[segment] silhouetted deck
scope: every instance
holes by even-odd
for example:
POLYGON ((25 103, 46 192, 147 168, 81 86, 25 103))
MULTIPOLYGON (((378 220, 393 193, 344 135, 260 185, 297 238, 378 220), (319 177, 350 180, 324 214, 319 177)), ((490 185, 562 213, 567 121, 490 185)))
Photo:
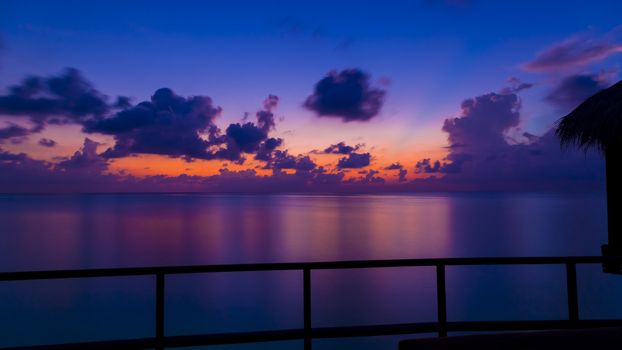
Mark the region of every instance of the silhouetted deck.
POLYGON ((567 329, 622 326, 622 319, 592 320, 583 320, 579 318, 576 269, 576 264, 601 264, 607 262, 622 262, 622 257, 581 256, 583 257, 524 257, 476 258, 407 259, 290 263, 273 263, 125 268, 18 272, 10 272, 0 273, 0 281, 5 281, 136 276, 154 275, 156 300, 155 307, 154 337, 138 339, 101 341, 95 342, 7 348, 5 349, 81 349, 86 348, 109 349, 127 348, 131 349, 164 348, 289 340, 304 340, 304 349, 312 349, 312 339, 424 333, 437 333, 442 338, 449 332, 469 332, 567 329), (303 328, 237 333, 203 334, 180 336, 166 336, 164 326, 165 308, 164 301, 166 275, 201 273, 271 271, 290 271, 297 270, 302 271, 303 287, 303 328), (436 267, 437 315, 437 322, 335 327, 312 327, 311 282, 311 274, 312 270, 411 267, 425 267, 436 267), (564 265, 566 269, 568 315, 568 319, 552 320, 447 322, 445 266, 466 266, 468 265, 564 265))

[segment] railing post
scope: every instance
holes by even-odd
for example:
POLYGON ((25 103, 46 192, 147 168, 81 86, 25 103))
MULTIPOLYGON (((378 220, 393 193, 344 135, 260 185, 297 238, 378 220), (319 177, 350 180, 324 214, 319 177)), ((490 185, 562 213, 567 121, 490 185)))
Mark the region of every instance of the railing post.
POLYGON ((312 340, 311 317, 311 272, 309 268, 304 268, 303 271, 303 299, 304 308, 303 312, 304 314, 304 350, 312 350, 312 340))
POLYGON ((566 263, 567 290, 568 302, 568 309, 569 319, 571 322, 575 322, 579 320, 578 313, 579 313, 578 308, 577 275, 576 277, 576 263, 572 262, 566 263))
POLYGON ((156 345, 156 349, 160 350, 164 349, 164 293, 165 283, 164 274, 159 271, 156 275, 156 320, 155 329, 156 345))
POLYGON ((441 338, 447 336, 447 320, 446 297, 445 267, 445 264, 437 264, 436 267, 437 289, 437 294, 438 328, 438 334, 441 338))

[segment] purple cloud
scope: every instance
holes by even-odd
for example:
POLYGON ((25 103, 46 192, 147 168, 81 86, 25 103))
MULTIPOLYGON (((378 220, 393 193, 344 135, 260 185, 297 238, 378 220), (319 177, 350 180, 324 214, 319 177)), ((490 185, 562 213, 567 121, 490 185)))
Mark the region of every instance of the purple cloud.
POLYGON ((370 153, 351 153, 346 157, 340 158, 337 165, 338 169, 357 168, 362 168, 370 165, 371 156, 370 153))
POLYGON ((274 170, 289 169, 293 169, 299 172, 307 172, 315 169, 317 165, 315 163, 309 156, 301 156, 303 155, 296 156, 290 155, 287 150, 283 151, 276 150, 273 157, 268 163, 266 167, 274 170))
POLYGON ((376 175, 380 172, 375 170, 371 169, 367 172, 367 173, 360 181, 361 183, 368 184, 383 184, 385 183, 385 179, 376 175))
POLYGON ((267 99, 264 102, 264 110, 258 111, 256 114, 258 127, 265 131, 266 133, 275 127, 276 124, 274 119, 274 115, 271 111, 276 108, 278 104, 279 100, 278 96, 273 95, 269 95, 267 99))
POLYGON ((581 74, 566 77, 559 82, 545 98, 547 101, 563 110, 571 110, 577 106, 586 99, 602 89, 608 87, 609 83, 604 79, 603 75, 581 74))
POLYGON ((357 69, 349 69, 338 72, 332 71, 315 85, 313 94, 308 97, 303 105, 306 108, 313 111, 320 117, 332 117, 341 118, 343 122, 358 121, 367 121, 378 115, 383 104, 386 92, 381 89, 372 88, 369 81, 370 79, 369 75, 362 71, 357 69))
POLYGON ((461 113, 459 117, 446 119, 443 126, 442 130, 448 133, 448 139, 450 146, 454 151, 460 148, 460 152, 474 153, 478 154, 492 152, 498 147, 506 146, 505 132, 519 125, 520 117, 519 111, 520 107, 520 100, 516 94, 504 94, 491 93, 464 100, 461 105, 461 113))
POLYGON ((441 164, 438 160, 432 163, 431 159, 430 158, 426 158, 419 161, 417 162, 415 166, 415 173, 425 173, 423 174, 440 173, 441 171, 441 164))
POLYGON ((257 123, 247 122, 243 124, 239 123, 234 123, 229 125, 226 130, 225 135, 219 136, 219 131, 214 125, 214 132, 210 134, 210 141, 212 145, 225 145, 211 153, 208 159, 213 158, 224 159, 234 161, 240 164, 244 162, 243 153, 255 154, 255 159, 265 161, 271 161, 273 151, 283 143, 283 139, 279 138, 268 138, 269 132, 275 128, 275 123, 273 109, 277 107, 279 99, 276 95, 269 95, 264 102, 264 109, 256 113, 257 123))
POLYGON ((22 83, 11 87, 8 94, 0 96, 0 114, 29 117, 36 124, 41 125, 45 123, 61 124, 71 122, 79 122, 94 116, 101 116, 108 112, 110 108, 107 102, 107 97, 95 89, 81 74, 78 70, 69 68, 60 75, 46 78, 34 76, 24 79, 22 83))
POLYGON ((394 163, 384 168, 384 170, 399 170, 403 168, 403 165, 398 162, 399 163, 394 163))
POLYGON ((4 151, 4 150, 0 149, 0 164, 5 163, 25 160, 29 158, 25 153, 21 153, 17 154, 4 151))
POLYGON ((17 140, 17 143, 26 136, 28 136, 31 132, 31 130, 23 127, 19 125, 12 123, 8 123, 8 126, 4 127, 5 128, 0 128, 0 144, 5 140, 9 139, 13 139, 13 141, 17 140))
POLYGON ((46 138, 41 138, 38 142, 39 145, 50 148, 54 147, 57 143, 54 140, 46 138))
POLYGON ((532 72, 542 72, 557 71, 582 66, 594 62, 603 60, 616 53, 622 52, 622 44, 613 41, 609 39, 604 39, 594 38, 593 35, 588 34, 573 37, 543 50, 532 61, 527 63, 522 66, 525 70, 532 72))
POLYGON ((277 148, 283 144, 283 138, 268 138, 260 144, 256 152, 255 156, 255 160, 268 161, 272 158, 273 153, 277 148))
POLYGON ((518 96, 514 93, 506 94, 491 93, 468 99, 462 103, 462 111, 459 117, 446 119, 442 130, 448 133, 449 153, 444 160, 433 162, 429 159, 424 159, 416 164, 415 172, 433 174, 444 174, 444 176, 413 181, 430 190, 500 190, 504 191, 521 190, 539 190, 556 188, 565 190, 601 188, 604 176, 602 160, 597 155, 574 151, 562 152, 559 142, 552 129, 539 136, 526 132, 527 141, 522 143, 508 142, 506 136, 507 131, 519 125, 521 106, 518 96))
POLYGON ((85 138, 82 148, 74 153, 71 157, 61 161, 58 164, 59 167, 66 170, 78 170, 86 173, 90 173, 98 175, 100 174, 108 168, 107 160, 98 154, 97 153, 97 146, 100 144, 88 138, 85 138))
POLYGON ((519 78, 515 77, 511 77, 507 80, 508 86, 502 89, 500 93, 503 94, 508 94, 517 93, 523 90, 529 89, 533 87, 535 85, 531 83, 526 83, 520 80, 519 78))
POLYGON ((399 170, 398 175, 398 180, 399 182, 403 182, 407 181, 406 176, 408 172, 407 170, 402 168, 402 169, 399 170))
POLYGON ((323 153, 330 154, 349 154, 358 150, 362 145, 358 144, 354 146, 350 146, 346 145, 343 141, 333 145, 331 145, 325 149, 324 149, 323 153))
POLYGON ((163 88, 156 91, 150 100, 121 111, 111 117, 90 121, 85 124, 85 132, 113 135, 116 141, 114 146, 105 151, 104 156, 109 157, 124 157, 136 153, 157 154, 178 157, 182 156, 196 158, 209 159, 214 157, 206 150, 212 144, 200 136, 204 133, 213 132, 213 119, 220 114, 221 108, 213 105, 211 98, 204 96, 195 96, 187 98, 176 95, 171 89, 163 88))

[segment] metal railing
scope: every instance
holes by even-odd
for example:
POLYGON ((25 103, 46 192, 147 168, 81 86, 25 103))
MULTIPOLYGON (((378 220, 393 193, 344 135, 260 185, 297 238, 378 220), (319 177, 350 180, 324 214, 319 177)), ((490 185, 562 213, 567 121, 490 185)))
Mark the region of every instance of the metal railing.
POLYGON ((598 264, 616 262, 622 262, 622 257, 576 256, 574 257, 521 257, 410 259, 342 261, 326 262, 240 264, 216 265, 120 268, 76 270, 9 272, 0 273, 0 281, 12 281, 134 276, 146 276, 150 275, 155 277, 155 336, 151 338, 99 341, 95 342, 7 348, 4 349, 70 349, 99 348, 103 349, 130 348, 138 349, 151 348, 160 349, 178 347, 290 340, 303 340, 305 350, 311 350, 312 339, 424 333, 436 333, 440 336, 445 336, 450 332, 470 332, 583 328, 613 326, 622 326, 622 319, 594 320, 580 320, 579 315, 576 268, 576 264, 598 264), (226 272, 290 271, 301 270, 303 277, 303 328, 248 332, 167 336, 164 329, 165 307, 165 283, 167 275, 226 272), (362 326, 312 327, 311 282, 311 271, 316 270, 379 268, 393 268, 396 267, 436 267, 437 322, 368 325, 362 326), (477 321, 447 322, 446 285, 445 271, 447 266, 475 266, 477 265, 564 265, 566 270, 568 313, 568 319, 558 320, 498 321, 477 321))

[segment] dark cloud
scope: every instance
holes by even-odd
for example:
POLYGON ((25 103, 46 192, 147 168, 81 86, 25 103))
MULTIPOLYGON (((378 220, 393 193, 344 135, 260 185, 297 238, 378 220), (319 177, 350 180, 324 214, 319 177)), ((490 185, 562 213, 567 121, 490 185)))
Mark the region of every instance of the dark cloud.
POLYGON ((0 164, 3 162, 8 162, 23 161, 28 159, 28 156, 24 153, 15 154, 13 153, 7 152, 1 149, 0 150, 0 164))
POLYGON ((36 123, 55 123, 78 122, 90 117, 104 115, 109 109, 106 96, 98 91, 75 69, 68 69, 60 75, 47 78, 34 76, 24 79, 21 84, 10 87, 8 94, 0 96, 0 114, 29 117, 36 123))
POLYGON ((4 127, 5 128, 0 128, 0 144, 4 141, 2 140, 18 138, 20 139, 23 138, 31 133, 31 130, 23 127, 19 125, 12 123, 8 123, 8 126, 4 127))
POLYGON ((330 154, 349 154, 358 150, 362 145, 358 144, 354 146, 350 146, 346 145, 343 141, 333 145, 331 145, 325 149, 324 149, 323 153, 330 154))
POLYGON ((115 108, 122 109, 126 109, 132 106, 131 99, 131 98, 124 96, 118 96, 114 105, 115 108))
POLYGON ((307 172, 315 169, 317 165, 315 163, 309 156, 301 156, 303 155, 296 156, 290 155, 287 150, 283 151, 278 150, 274 152, 274 155, 267 167, 273 169, 293 169, 300 172, 307 172))
POLYGON ((238 124, 240 123, 230 124, 226 131, 226 136, 228 140, 231 140, 235 148, 242 152, 249 153, 255 153, 263 141, 267 139, 267 133, 263 128, 259 127, 254 124, 249 122, 250 123, 238 124))
POLYGON ((403 165, 398 162, 399 163, 394 163, 384 168, 386 170, 398 170, 403 168, 403 165))
POLYGON ((448 137, 450 152, 443 163, 436 161, 433 165, 428 158, 419 162, 416 171, 424 173, 458 173, 465 162, 472 160, 474 154, 483 157, 494 157, 508 146, 506 139, 506 134, 509 130, 518 126, 520 122, 520 110, 521 106, 519 97, 514 93, 502 94, 491 93, 468 99, 462 102, 460 116, 446 119, 443 126, 442 130, 448 133, 448 137))
POLYGON ((13 154, 0 151, 0 192, 11 193, 86 192, 102 192, 131 191, 142 190, 136 186, 135 178, 118 175, 106 174, 107 167, 104 159, 98 156, 95 151, 97 143, 86 139, 83 147, 72 156, 56 164, 31 158, 24 154, 13 154))
POLYGON ((214 156, 206 149, 213 144, 202 137, 203 133, 213 135, 216 131, 213 124, 213 119, 221 113, 221 108, 214 105, 210 97, 204 96, 195 96, 186 98, 176 95, 171 89, 163 88, 156 91, 149 101, 142 102, 135 106, 122 110, 111 117, 99 119, 85 124, 85 131, 113 135, 116 141, 114 146, 110 148, 103 154, 107 157, 124 157, 136 153, 157 154, 178 157, 186 157, 206 159, 210 159, 214 156))
POLYGON ((230 160, 239 163, 245 162, 242 153, 255 154, 255 159, 265 161, 269 161, 272 157, 273 151, 283 143, 283 139, 279 138, 268 138, 269 132, 275 128, 275 123, 273 109, 277 107, 279 98, 270 94, 264 102, 264 109, 256 113, 257 124, 251 122, 230 124, 227 128, 224 136, 218 136, 216 131, 210 139, 212 144, 224 144, 225 146, 210 154, 210 158, 216 158, 230 160))
POLYGON ((622 44, 615 42, 608 38, 597 38, 591 34, 587 34, 574 37, 545 49, 536 55, 534 60, 523 65, 524 70, 535 72, 541 72, 556 71, 585 65, 594 62, 602 60, 616 53, 622 52, 622 44))
POLYGON ((440 173, 441 171, 441 165, 440 161, 436 160, 437 161, 432 162, 430 158, 426 158, 419 161, 417 162, 415 166, 415 173, 431 174, 432 173, 440 173))
POLYGON ((413 182, 430 190, 486 190, 501 191, 554 189, 573 190, 580 188, 602 189, 604 175, 602 160, 594 154, 587 154, 573 150, 566 152, 562 152, 559 141, 551 129, 540 136, 524 132, 526 142, 508 142, 506 133, 520 124, 520 101, 516 93, 502 94, 490 93, 467 100, 461 104, 462 110, 459 117, 446 120, 442 130, 448 133, 449 152, 445 159, 433 162, 427 158, 417 163, 415 171, 419 173, 436 174, 443 174, 442 177, 433 176, 424 180, 420 179, 413 182))
POLYGON ((608 82, 604 79, 602 75, 582 74, 565 77, 565 78, 560 81, 546 97, 545 99, 557 107, 564 110, 571 110, 577 106, 586 99, 602 89, 608 87, 608 82))
POLYGON ((399 170, 398 177, 398 182, 403 182, 407 181, 406 176, 408 172, 407 170, 402 168, 402 169, 399 170))
MULTIPOLYGON (((530 87, 516 79, 510 81, 510 86, 501 92, 474 97, 463 102, 459 116, 445 120, 443 130, 448 133, 449 153, 443 160, 424 159, 416 164, 415 171, 430 174, 426 179, 406 180, 407 170, 398 162, 385 169, 397 171, 398 182, 385 184, 378 171, 371 169, 345 181, 345 172, 352 174, 371 164, 371 154, 359 151, 360 145, 352 147, 340 142, 327 148, 322 152, 342 155, 334 169, 324 169, 306 155, 292 155, 286 150, 280 150, 285 141, 268 135, 275 127, 274 109, 278 103, 277 96, 269 96, 264 103, 263 109, 256 113, 256 122, 233 123, 222 132, 213 121, 221 111, 207 96, 181 97, 169 89, 159 89, 150 100, 133 106, 128 98, 120 98, 113 104, 95 108, 107 99, 95 90, 78 75, 68 73, 57 80, 53 78, 32 78, 11 89, 7 95, 0 97, 0 106, 6 115, 30 117, 34 125, 30 128, 10 124, 0 130, 5 139, 18 140, 42 129, 49 123, 71 123, 82 125, 85 132, 112 135, 117 143, 98 155, 98 142, 86 138, 83 146, 71 156, 54 163, 36 160, 22 153, 11 153, 0 149, 0 192, 146 191, 265 192, 345 192, 382 191, 453 190, 495 190, 600 188, 603 177, 602 160, 580 152, 562 152, 553 132, 549 131, 540 136, 523 131, 524 141, 508 140, 507 135, 520 126, 520 100, 516 93, 530 87), (253 170, 236 172, 224 169, 216 176, 150 176, 138 178, 125 173, 111 173, 107 158, 138 154, 149 153, 187 159, 227 159, 237 163, 243 162, 246 156, 254 154, 255 159, 265 162, 264 168, 273 170, 270 175, 261 175, 253 170), (78 97, 85 94, 95 96, 100 100, 78 97)), ((40 139, 41 145, 52 144, 52 140, 40 139)))
POLYGON ((524 90, 532 88, 535 85, 531 83, 526 83, 520 80, 519 78, 515 77, 511 77, 507 80, 508 86, 507 87, 501 90, 501 94, 508 94, 517 93, 524 90))
POLYGON ((59 162, 58 166, 63 169, 78 170, 87 173, 100 174, 108 168, 107 161, 97 153, 98 143, 88 138, 85 138, 82 148, 74 153, 72 156, 59 162))
POLYGON ((424 174, 452 174, 459 173, 462 167, 465 162, 473 159, 472 155, 466 153, 454 152, 450 152, 443 160, 442 162, 438 160, 432 162, 429 157, 417 162, 415 166, 415 173, 424 174))
POLYGON ((338 169, 357 168, 362 168, 370 165, 371 156, 370 153, 351 153, 346 157, 340 158, 337 165, 338 169))
POLYGON ((341 119, 346 122, 353 121, 367 121, 379 114, 381 108, 383 104, 386 92, 381 89, 376 89, 371 87, 369 82, 370 78, 365 72, 357 69, 349 69, 338 72, 332 71, 315 85, 313 94, 306 99, 304 106, 313 111, 319 116, 342 118, 341 119))
POLYGON ((39 145, 50 148, 55 146, 57 144, 54 140, 46 138, 41 138, 38 142, 39 145))
POLYGON ((0 113, 12 116, 28 116, 35 125, 30 129, 14 124, 0 130, 0 139, 9 139, 13 142, 18 142, 28 135, 42 130, 48 124, 58 124, 73 123, 82 125, 85 133, 99 133, 113 136, 116 143, 102 154, 107 158, 117 158, 140 154, 153 154, 183 158, 188 161, 195 159, 223 159, 243 163, 245 153, 255 153, 258 160, 268 160, 275 149, 283 143, 283 139, 269 138, 269 132, 275 128, 275 117, 273 111, 280 101, 277 96, 269 95, 264 102, 263 109, 256 113, 257 122, 235 123, 228 126, 223 134, 213 121, 221 112, 221 108, 215 105, 209 96, 181 97, 168 88, 159 88, 149 100, 133 105, 128 97, 119 96, 114 104, 108 105, 106 96, 98 92, 76 69, 68 69, 62 74, 51 78, 33 77, 27 78, 20 84, 12 87, 7 95, 0 96, 0 113))
POLYGON ((257 126, 261 129, 267 133, 268 132, 275 127, 276 124, 274 119, 274 115, 271 111, 278 106, 279 99, 276 95, 269 95, 267 99, 264 102, 264 110, 259 111, 256 113, 257 121, 257 126))
POLYGON ((268 138, 260 144, 258 149, 255 155, 255 159, 263 161, 269 161, 272 157, 273 151, 284 143, 282 138, 268 138))
POLYGON ((383 184, 385 183, 385 179, 376 175, 380 172, 375 170, 371 169, 367 172, 367 173, 360 181, 361 183, 368 184, 383 184))
POLYGON ((446 119, 443 126, 442 130, 448 133, 448 139, 453 159, 448 159, 456 163, 456 160, 465 161, 471 154, 485 155, 494 154, 497 150, 502 149, 507 145, 505 134, 509 130, 518 126, 520 121, 520 100, 516 94, 504 94, 490 93, 465 100, 461 105, 461 113, 459 117, 446 119))

